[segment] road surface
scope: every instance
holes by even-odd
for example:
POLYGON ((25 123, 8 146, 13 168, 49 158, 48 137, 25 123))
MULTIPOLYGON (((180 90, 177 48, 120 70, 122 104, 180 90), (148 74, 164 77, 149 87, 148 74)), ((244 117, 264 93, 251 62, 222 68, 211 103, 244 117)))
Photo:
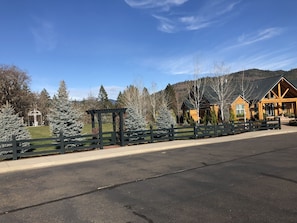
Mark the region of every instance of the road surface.
POLYGON ((291 133, 243 140, 197 146, 157 152, 53 167, 0 174, 0 223, 36 222, 40 223, 71 222, 127 223, 188 222, 276 222, 297 222, 297 133, 291 133))

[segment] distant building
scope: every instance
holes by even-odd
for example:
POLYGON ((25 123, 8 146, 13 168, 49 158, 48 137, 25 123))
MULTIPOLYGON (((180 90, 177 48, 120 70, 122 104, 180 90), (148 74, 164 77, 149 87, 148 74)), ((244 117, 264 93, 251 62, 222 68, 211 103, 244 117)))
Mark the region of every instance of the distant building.
MULTIPOLYGON (((234 81, 234 91, 230 98, 228 99, 230 107, 230 111, 234 116, 235 121, 246 119, 246 120, 255 119, 263 120, 268 117, 286 116, 289 117, 297 117, 297 82, 295 83, 288 81, 284 76, 278 76, 274 77, 271 77, 254 81, 250 83, 250 91, 248 95, 243 96, 238 83, 234 81)), ((207 86, 202 100, 200 104, 200 109, 199 113, 200 117, 197 116, 197 112, 191 104, 188 97, 182 104, 182 109, 185 115, 192 118, 192 120, 196 122, 202 119, 205 115, 209 115, 210 111, 214 111, 219 118, 220 114, 218 103, 214 94, 208 86, 207 86)))

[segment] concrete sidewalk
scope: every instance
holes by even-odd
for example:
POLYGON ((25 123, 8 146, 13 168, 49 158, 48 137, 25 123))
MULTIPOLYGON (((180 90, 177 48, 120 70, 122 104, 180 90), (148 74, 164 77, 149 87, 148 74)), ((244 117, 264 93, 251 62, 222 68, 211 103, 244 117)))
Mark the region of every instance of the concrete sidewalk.
POLYGON ((0 161, 0 174, 9 172, 26 170, 38 168, 42 168, 68 164, 96 160, 112 158, 116 157, 132 155, 160 151, 174 149, 192 146, 197 146, 207 144, 226 142, 236 140, 240 140, 266 136, 278 134, 282 134, 291 133, 297 132, 297 127, 283 125, 281 130, 265 130, 261 131, 244 133, 240 134, 227 136, 212 138, 201 139, 191 140, 180 140, 156 143, 129 146, 121 147, 99 150, 95 150, 83 152, 77 152, 59 155, 55 155, 31 158, 27 158, 16 160, 0 161))

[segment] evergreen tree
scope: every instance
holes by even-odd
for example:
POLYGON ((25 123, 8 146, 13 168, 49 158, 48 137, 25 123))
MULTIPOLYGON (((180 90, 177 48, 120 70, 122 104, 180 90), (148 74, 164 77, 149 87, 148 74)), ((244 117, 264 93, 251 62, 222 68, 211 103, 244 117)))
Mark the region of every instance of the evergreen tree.
POLYGON ((125 125, 126 131, 131 131, 134 133, 129 134, 130 141, 131 140, 137 140, 142 133, 141 131, 145 130, 146 128, 146 122, 144 117, 139 114, 135 108, 130 107, 126 109, 125 125), (133 132, 134 131, 140 131, 138 132, 133 132))
POLYGON ((120 108, 125 107, 124 99, 123 96, 122 92, 119 92, 118 97, 117 95, 116 105, 115 103, 116 108, 120 108))
POLYGON ((42 113, 43 120, 41 121, 45 122, 42 124, 48 125, 47 115, 48 117, 48 115, 51 102, 51 99, 49 94, 46 89, 43 89, 37 96, 37 106, 38 110, 42 113))
MULTIPOLYGON (((16 114, 14 108, 8 103, 2 107, 0 111, 0 141, 2 142, 11 141, 13 135, 15 136, 17 140, 21 140, 30 139, 30 134, 29 132, 23 123, 20 117, 16 114)), ((24 148, 20 151, 24 153, 27 149, 25 147, 29 145, 29 143, 22 143, 17 146, 20 146, 24 148)), ((6 150, 1 149, 0 153, 4 154, 12 152, 12 150, 6 150)), ((13 146, 11 144, 7 144, 3 145, 3 143, 0 147, 4 148, 13 146)))
POLYGON ((101 108, 105 109, 107 108, 111 108, 112 106, 111 102, 109 101, 107 92, 106 91, 103 86, 104 85, 101 85, 99 90, 98 99, 99 103, 101 108))
MULTIPOLYGON (((175 124, 175 123, 174 119, 171 113, 171 112, 165 104, 164 104, 160 106, 157 118, 156 119, 156 123, 157 129, 168 129, 172 127, 170 126, 175 124)), ((167 131, 159 131, 159 133, 164 133, 167 131)))
POLYGON ((169 103, 169 108, 176 114, 174 115, 178 115, 178 109, 176 93, 172 85, 168 84, 165 89, 165 92, 167 99, 169 103))
POLYGON ((79 120, 82 115, 78 110, 74 108, 73 104, 69 100, 65 82, 61 80, 60 86, 58 92, 58 94, 54 96, 53 101, 52 107, 50 111, 49 118, 50 129, 51 131, 54 136, 58 137, 61 131, 63 132, 64 136, 73 136, 81 134, 82 129, 83 127, 83 123, 79 120))

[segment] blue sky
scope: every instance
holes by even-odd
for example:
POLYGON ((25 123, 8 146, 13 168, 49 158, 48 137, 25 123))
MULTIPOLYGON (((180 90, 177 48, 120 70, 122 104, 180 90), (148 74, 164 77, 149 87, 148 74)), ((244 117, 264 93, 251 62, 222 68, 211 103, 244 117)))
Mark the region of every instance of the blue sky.
POLYGON ((165 88, 168 83, 172 84, 193 78, 193 69, 198 66, 201 73, 211 73, 214 64, 223 62, 233 72, 253 68, 269 70, 289 70, 297 67, 297 15, 296 11, 297 1, 289 0, 138 0, 0 0, 0 64, 14 65, 27 72, 31 79, 30 89, 39 93, 44 87, 52 95, 58 90, 60 80, 65 80, 71 99, 79 99, 86 98, 90 95, 97 96, 100 85, 104 86, 108 94, 109 98, 116 99, 118 93, 130 84, 140 84, 150 89, 152 85, 156 84, 158 90, 165 88))

